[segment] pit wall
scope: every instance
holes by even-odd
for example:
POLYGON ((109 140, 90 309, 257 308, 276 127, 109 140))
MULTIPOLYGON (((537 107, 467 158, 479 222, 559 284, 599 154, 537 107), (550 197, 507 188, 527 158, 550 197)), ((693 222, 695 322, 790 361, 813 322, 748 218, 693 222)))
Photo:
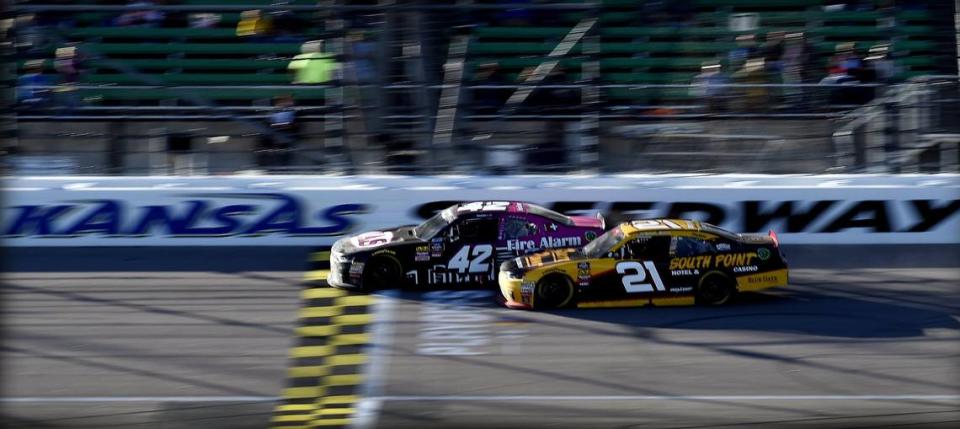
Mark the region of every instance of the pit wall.
POLYGON ((0 223, 4 245, 13 247, 74 246, 325 246, 348 234, 416 223, 440 209, 460 201, 491 200, 529 201, 569 214, 605 214, 609 225, 624 219, 665 217, 701 219, 738 232, 776 232, 783 244, 960 244, 960 175, 822 175, 818 176, 714 175, 617 175, 613 176, 562 176, 436 177, 370 176, 336 177, 319 176, 89 177, 34 177, 6 178, 3 182, 3 207, 0 223))

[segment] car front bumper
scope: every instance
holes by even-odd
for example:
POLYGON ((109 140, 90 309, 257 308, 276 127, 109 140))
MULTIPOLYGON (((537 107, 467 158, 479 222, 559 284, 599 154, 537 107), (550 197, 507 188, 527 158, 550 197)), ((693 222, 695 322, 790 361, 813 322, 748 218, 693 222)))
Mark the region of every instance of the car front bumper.
POLYGON ((521 309, 532 309, 531 301, 531 297, 533 290, 532 285, 524 285, 523 279, 515 278, 511 277, 509 273, 505 271, 501 271, 498 277, 498 281, 500 292, 498 299, 502 304, 510 308, 521 309))

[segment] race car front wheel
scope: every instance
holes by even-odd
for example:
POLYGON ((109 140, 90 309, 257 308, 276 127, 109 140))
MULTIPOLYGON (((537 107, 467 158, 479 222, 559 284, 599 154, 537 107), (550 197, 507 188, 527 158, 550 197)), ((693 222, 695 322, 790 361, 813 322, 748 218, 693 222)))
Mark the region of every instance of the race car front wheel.
POLYGON ((535 291, 534 307, 538 309, 551 309, 564 307, 571 304, 573 300, 575 291, 572 283, 567 277, 560 275, 550 275, 538 281, 535 291))
POLYGON ((383 257, 376 257, 368 262, 363 274, 362 287, 366 291, 387 288, 396 288, 401 286, 401 269, 397 261, 383 257))
POLYGON ((726 304, 732 299, 736 292, 736 289, 731 279, 726 275, 720 272, 711 272, 702 278, 696 290, 696 303, 702 305, 707 305, 714 306, 726 304))

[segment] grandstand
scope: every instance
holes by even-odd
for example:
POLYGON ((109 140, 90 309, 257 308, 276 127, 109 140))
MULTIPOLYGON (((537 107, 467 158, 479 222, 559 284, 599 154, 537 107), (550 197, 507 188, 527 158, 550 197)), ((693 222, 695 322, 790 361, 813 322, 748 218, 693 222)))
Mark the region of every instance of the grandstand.
MULTIPOLYGON (((621 126, 685 120, 697 115, 727 119, 705 131, 718 139, 672 138, 665 145, 681 159, 669 168, 685 168, 684 152, 756 151, 756 146, 731 144, 731 135, 745 134, 732 116, 750 114, 779 133, 759 141, 776 141, 782 156, 817 147, 808 157, 821 160, 833 151, 828 120, 855 110, 886 90, 869 87, 895 84, 920 76, 957 74, 953 5, 947 2, 787 0, 694 0, 687 2, 654 2, 626 0, 531 2, 483 1, 406 2, 350 1, 186 0, 131 6, 123 1, 76 1, 49 7, 50 1, 32 0, 17 2, 15 37, 41 32, 44 36, 16 54, 20 76, 39 64, 51 86, 69 84, 70 111, 59 102, 19 111, 24 132, 56 115, 141 122, 163 117, 194 121, 189 126, 217 136, 230 127, 210 123, 229 119, 247 128, 242 135, 271 133, 250 123, 265 120, 274 98, 291 93, 306 122, 305 141, 314 130, 318 158, 336 146, 344 163, 376 164, 385 153, 350 156, 349 152, 376 146, 375 142, 394 141, 401 152, 433 162, 455 158, 472 144, 471 135, 498 130, 504 153, 521 146, 544 149, 535 139, 553 124, 563 131, 550 137, 569 141, 552 148, 559 152, 593 151, 616 154, 611 165, 601 155, 600 164, 618 170, 651 167, 618 163, 619 138, 607 131, 621 126), (289 64, 309 40, 325 40, 327 53, 347 67, 343 78, 310 85, 292 85, 289 64), (837 64, 840 46, 859 59, 882 52, 886 72, 854 76, 863 87, 859 92, 820 85, 837 64), (692 90, 705 67, 718 67, 730 88, 722 109, 712 109, 702 93, 692 90), (352 65, 358 60, 349 38, 361 32, 377 51, 369 60, 378 75, 373 80, 357 81, 352 65), (790 65, 782 55, 788 40, 776 48, 773 38, 801 34, 798 73, 770 72, 790 65), (75 77, 57 71, 57 51, 64 46, 77 46, 82 71, 75 77), (254 10, 277 22, 261 34, 241 35, 245 12, 254 10), (562 56, 549 56, 575 27, 589 22, 585 36, 562 56), (539 83, 542 87, 514 107, 506 104, 513 87, 539 83), (435 146, 444 112, 451 116, 451 147, 435 146), (738 51, 765 59, 761 73, 746 72, 738 51), (532 70, 552 59, 560 59, 557 68, 540 82, 531 79, 532 70), (444 108, 440 88, 457 86, 459 104, 444 108), (160 17, 125 23, 124 14, 151 11, 160 17), (816 138, 790 136, 809 129, 821 130, 816 138), (443 65, 462 64, 453 77, 443 65), (463 42, 464 52, 453 52, 456 42, 463 42), (375 85, 374 94, 360 88, 375 85)), ((801 167, 823 170, 834 165, 829 162, 801 167)), ((247 152, 255 139, 249 140, 234 151, 247 152)), ((311 144, 300 144, 298 150, 308 154, 311 144)), ((710 170, 716 166, 698 165, 692 170, 710 170)))

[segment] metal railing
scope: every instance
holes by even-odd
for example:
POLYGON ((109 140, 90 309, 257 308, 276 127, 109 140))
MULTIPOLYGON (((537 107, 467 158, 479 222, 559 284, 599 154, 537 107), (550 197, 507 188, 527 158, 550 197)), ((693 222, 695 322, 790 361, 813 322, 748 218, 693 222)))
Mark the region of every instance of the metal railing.
POLYGON ((952 75, 918 76, 904 83, 890 87, 885 95, 837 119, 833 139, 835 146, 836 170, 848 172, 893 173, 905 171, 960 171, 960 164, 956 155, 960 141, 960 78, 952 75))

